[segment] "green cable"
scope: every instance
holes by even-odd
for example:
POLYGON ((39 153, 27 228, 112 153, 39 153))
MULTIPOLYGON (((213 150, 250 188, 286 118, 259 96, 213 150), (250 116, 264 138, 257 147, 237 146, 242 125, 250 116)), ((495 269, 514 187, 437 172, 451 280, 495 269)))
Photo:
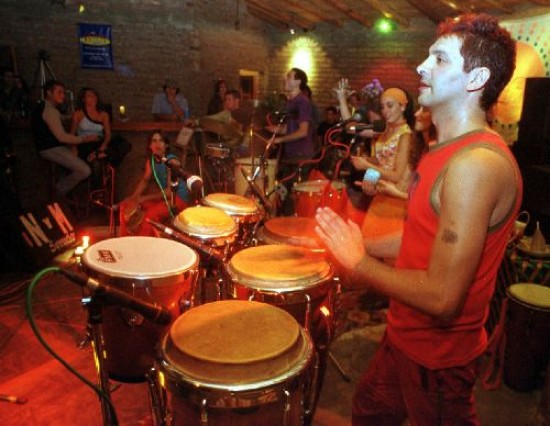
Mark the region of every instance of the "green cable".
POLYGON ((64 366, 67 370, 73 374, 85 384, 91 388, 99 397, 104 399, 109 405, 112 422, 112 426, 118 425, 118 420, 116 414, 115 408, 109 396, 79 373, 70 365, 58 355, 54 351, 46 342, 41 335, 35 322, 35 321, 32 309, 32 297, 35 286, 39 283, 43 276, 51 272, 57 272, 61 269, 58 267, 48 267, 37 273, 29 286, 26 293, 26 312, 31 327, 38 340, 51 355, 64 366))
POLYGON ((151 168, 156 182, 160 189, 163 196, 164 201, 168 209, 170 215, 173 220, 174 216, 171 207, 170 209, 170 204, 165 193, 164 189, 161 184, 156 172, 154 165, 155 165, 154 160, 154 155, 152 155, 151 158, 151 168))

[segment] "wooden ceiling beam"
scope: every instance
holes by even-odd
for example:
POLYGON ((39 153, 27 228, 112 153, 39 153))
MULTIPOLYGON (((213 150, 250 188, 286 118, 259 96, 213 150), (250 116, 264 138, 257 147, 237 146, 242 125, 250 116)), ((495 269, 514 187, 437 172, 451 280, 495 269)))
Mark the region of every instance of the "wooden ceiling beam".
POLYGON ((320 11, 312 8, 306 5, 303 1, 295 0, 286 0, 286 2, 298 12, 302 13, 311 20, 325 22, 334 26, 341 27, 342 23, 338 20, 324 14, 320 13, 320 11))
POLYGON ((340 0, 323 0, 326 4, 339 11, 349 17, 349 18, 358 22, 364 26, 369 28, 372 27, 372 22, 371 22, 356 12, 344 2, 340 0))
POLYGON ((453 10, 456 14, 456 10, 450 7, 447 2, 440 1, 440 3, 445 4, 449 9, 450 14, 445 15, 438 13, 434 7, 434 0, 407 0, 408 3, 416 9, 428 17, 428 19, 437 24, 443 20, 447 16, 452 15, 453 10))
MULTIPOLYGON (((247 6, 250 5, 259 11, 267 15, 272 15, 278 20, 285 22, 290 26, 295 26, 304 29, 312 29, 315 25, 315 21, 310 20, 298 14, 291 12, 287 10, 277 10, 273 8, 266 6, 266 4, 258 0, 246 0, 247 6)), ((271 3, 266 3, 269 4, 271 7, 271 3)))
POLYGON ((248 5, 247 8, 248 13, 253 16, 270 24, 276 27, 283 29, 288 29, 288 24, 273 17, 273 15, 265 13, 261 10, 255 8, 255 7, 248 5))
POLYGON ((377 10, 383 14, 385 18, 391 19, 395 21, 400 25, 404 27, 409 27, 410 24, 408 19, 403 16, 393 7, 387 2, 383 2, 379 0, 362 0, 366 5, 371 7, 377 10))
POLYGON ((470 11, 474 11, 482 9, 487 9, 488 7, 502 11, 508 13, 512 13, 513 9, 508 6, 504 5, 500 0, 475 0, 470 2, 471 7, 470 11))

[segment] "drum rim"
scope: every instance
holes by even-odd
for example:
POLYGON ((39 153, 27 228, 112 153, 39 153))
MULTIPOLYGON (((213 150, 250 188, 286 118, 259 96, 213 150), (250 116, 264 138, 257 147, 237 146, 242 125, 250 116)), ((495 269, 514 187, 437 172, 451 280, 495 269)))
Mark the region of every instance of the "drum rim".
MULTIPOLYGON (((237 382, 231 383, 224 383, 207 380, 196 377, 190 372, 180 370, 175 363, 170 363, 169 357, 166 350, 170 337, 170 333, 166 333, 162 339, 157 351, 156 361, 161 371, 167 376, 174 380, 181 385, 185 385, 193 389, 202 388, 212 391, 241 392, 246 392, 261 391, 267 388, 287 382, 289 379, 298 377, 306 371, 312 360, 315 354, 313 341, 309 333, 304 327, 300 326, 300 332, 299 337, 296 343, 302 346, 299 351, 299 355, 291 367, 285 370, 283 373, 271 378, 248 383, 237 382)), ((246 364, 244 364, 240 367, 245 368, 246 364)), ((281 353, 280 357, 285 355, 281 353)), ((268 361, 260 361, 266 363, 268 361)))
POLYGON ((322 192, 326 183, 330 182, 331 190, 341 190, 345 188, 346 184, 341 181, 325 179, 318 179, 314 180, 311 180, 295 183, 292 189, 298 192, 311 193, 317 193, 322 192), (308 184, 319 184, 319 188, 306 189, 301 189, 308 184), (313 189, 318 189, 314 191, 313 189))
POLYGON ((215 194, 220 194, 218 193, 213 193, 207 195, 201 200, 202 204, 211 207, 219 209, 231 216, 249 216, 260 215, 260 210, 253 200, 247 198, 243 196, 236 194, 227 194, 230 195, 235 196, 246 199, 251 201, 253 209, 244 210, 242 209, 232 209, 230 204, 221 205, 216 201, 208 197, 215 194))
POLYGON ((181 222, 178 216, 175 217, 173 221, 174 226, 179 230, 187 234, 198 238, 205 239, 213 239, 227 237, 236 234, 238 230, 238 226, 232 218, 227 213, 220 209, 215 207, 205 206, 209 208, 214 208, 221 211, 230 217, 231 223, 227 222, 227 229, 214 234, 201 233, 191 229, 188 225, 181 222))
MULTIPOLYGON (((81 258, 83 264, 89 269, 99 274, 114 278, 120 278, 138 280, 145 280, 170 277, 184 273, 188 271, 192 271, 198 268, 199 261, 199 257, 196 251, 185 245, 169 239, 144 236, 124 236, 122 237, 112 238, 100 241, 94 244, 90 245, 81 258), (101 264, 94 259, 90 259, 91 253, 103 243, 107 244, 111 240, 120 240, 122 239, 142 239, 142 241, 149 240, 156 243, 167 244, 186 252, 190 255, 189 261, 186 263, 170 269, 165 269, 161 271, 124 271, 117 269, 108 269, 107 267, 110 263, 101 264)), ((147 247, 151 247, 150 243, 147 247)))
POLYGON ((249 284, 251 288, 273 293, 281 293, 304 290, 314 288, 311 284, 321 283, 329 278, 333 275, 333 267, 321 254, 305 247, 286 244, 273 244, 263 246, 249 247, 240 251, 233 256, 226 265, 224 269, 229 275, 232 281, 242 283, 249 284), (303 276, 294 278, 290 277, 284 279, 280 278, 274 279, 261 278, 235 269, 233 261, 236 257, 243 256, 248 251, 265 249, 268 247, 277 247, 283 250, 297 250, 318 255, 318 260, 323 263, 324 268, 309 276, 303 276), (256 287, 261 284, 268 285, 279 282, 283 282, 291 285, 294 283, 293 287, 285 287, 284 289, 256 287))

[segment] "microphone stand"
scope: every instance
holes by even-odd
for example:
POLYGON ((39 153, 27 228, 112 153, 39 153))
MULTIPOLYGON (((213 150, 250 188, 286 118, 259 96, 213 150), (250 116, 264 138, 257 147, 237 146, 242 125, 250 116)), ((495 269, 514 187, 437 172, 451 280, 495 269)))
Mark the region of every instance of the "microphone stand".
MULTIPOLYGON (((98 386, 102 392, 107 398, 111 399, 111 394, 108 370, 106 366, 106 356, 102 323, 103 325, 102 305, 93 295, 82 298, 82 303, 87 310, 88 314, 87 321, 87 330, 92 343, 92 347, 96 366, 98 386)), ((112 426, 116 424, 112 415, 111 409, 111 405, 103 396, 100 400, 103 423, 104 426, 112 426)))

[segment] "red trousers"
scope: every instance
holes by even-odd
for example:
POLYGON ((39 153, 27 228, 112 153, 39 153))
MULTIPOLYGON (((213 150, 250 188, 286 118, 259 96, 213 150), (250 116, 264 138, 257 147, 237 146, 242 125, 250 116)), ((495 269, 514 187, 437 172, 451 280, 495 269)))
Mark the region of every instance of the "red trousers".
POLYGON ((428 426, 445 425, 480 425, 474 406, 473 388, 480 368, 480 360, 475 360, 464 366, 435 370, 428 369, 414 362, 389 342, 386 336, 369 364, 367 369, 358 382, 353 400, 352 415, 353 426, 373 425, 382 426, 393 425, 400 426, 408 417, 410 426, 424 425, 428 426))
MULTIPOLYGON (((166 222, 170 215, 167 205, 164 200, 158 201, 150 201, 141 203, 141 208, 144 214, 143 219, 137 228, 133 233, 129 230, 124 219, 125 216, 124 205, 121 206, 120 215, 120 222, 119 235, 122 236, 134 235, 143 236, 156 236, 153 230, 153 226, 146 221, 147 218, 156 222, 162 223, 171 227, 172 227, 172 224, 166 222)), ((175 200, 177 212, 180 212, 189 206, 184 201, 176 197, 175 200)))

